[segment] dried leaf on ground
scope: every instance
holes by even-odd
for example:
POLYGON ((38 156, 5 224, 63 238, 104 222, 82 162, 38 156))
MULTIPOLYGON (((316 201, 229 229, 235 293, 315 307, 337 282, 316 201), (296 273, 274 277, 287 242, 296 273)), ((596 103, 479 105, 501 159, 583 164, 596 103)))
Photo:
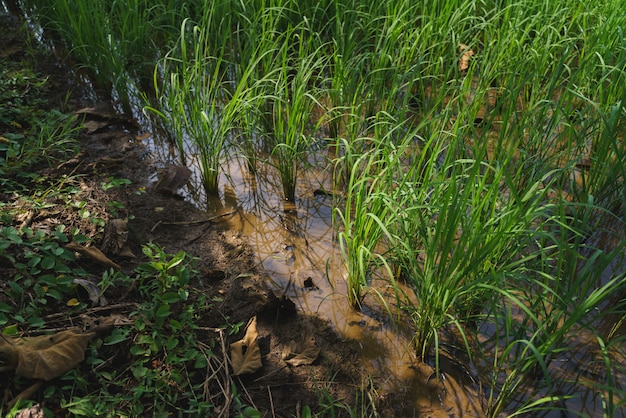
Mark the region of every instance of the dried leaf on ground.
POLYGON ((319 347, 317 347, 315 339, 312 335, 299 342, 292 341, 283 349, 282 358, 285 362, 293 366, 306 365, 312 364, 316 360, 319 355, 320 351, 319 347))
POLYGON ((74 114, 98 118, 101 119, 112 119, 116 117, 116 113, 111 103, 107 102, 102 102, 95 106, 82 108, 74 112, 74 114))
POLYGON ((6 360, 8 366, 18 375, 26 378, 35 379, 52 380, 62 375, 76 366, 84 360, 84 352, 95 333, 84 333, 72 330, 68 330, 49 335, 20 338, 12 338, 4 337, 0 338, 0 357, 6 360))
POLYGON ((458 62, 458 68, 460 72, 464 72, 469 68, 469 64, 471 57, 475 54, 470 47, 462 43, 458 45, 461 55, 458 62))
POLYGON ((111 260, 98 249, 94 247, 86 247, 82 245, 75 242, 71 242, 65 245, 68 250, 77 252, 84 256, 89 258, 98 263, 106 267, 111 267, 117 270, 121 270, 121 266, 111 260))
POLYGON ((105 226, 104 235, 101 248, 104 252, 108 252, 115 255, 119 255, 131 257, 135 256, 126 245, 128 237, 128 219, 111 219, 105 226))
MULTIPOLYGON (((23 409, 17 412, 14 416, 14 418, 45 418, 45 414, 43 409, 40 404, 36 404, 28 408, 23 409)), ((23 398, 27 400, 29 396, 23 398)))
POLYGON ((75 278, 72 282, 79 285, 87 292, 89 298, 93 305, 106 306, 108 302, 97 285, 93 283, 88 280, 75 278))
POLYGON ((93 107, 85 107, 74 112, 75 115, 81 116, 85 119, 82 124, 83 128, 85 128, 90 135, 110 125, 116 116, 115 111, 110 103, 105 102, 93 107))
POLYGON ((156 190, 168 193, 175 195, 181 187, 183 187, 189 180, 193 172, 188 167, 177 165, 169 165, 164 169, 159 171, 158 176, 158 181, 156 185, 156 190))
POLYGON ((237 375, 249 374, 257 371, 262 367, 261 354, 257 340, 256 317, 253 317, 248 323, 244 337, 240 340, 235 342, 230 345, 231 360, 234 374, 237 375))
POLYGON ((84 122, 83 121, 82 127, 87 130, 86 131, 87 134, 92 134, 103 128, 107 127, 110 124, 108 120, 89 120, 84 122))

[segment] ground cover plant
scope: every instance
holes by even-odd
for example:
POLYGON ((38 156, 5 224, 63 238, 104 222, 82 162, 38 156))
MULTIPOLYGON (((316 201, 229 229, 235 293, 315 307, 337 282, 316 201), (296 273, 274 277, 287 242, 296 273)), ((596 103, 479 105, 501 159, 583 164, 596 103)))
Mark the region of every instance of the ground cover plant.
POLYGON ((588 3, 535 1, 499 2, 466 0, 425 2, 390 0, 361 5, 351 1, 254 1, 130 2, 127 8, 96 0, 62 15, 71 2, 29 0, 24 8, 41 22, 52 39, 63 40, 72 58, 90 70, 126 108, 142 99, 146 116, 167 129, 179 163, 197 168, 197 179, 208 193, 219 193, 221 166, 243 155, 252 174, 264 182, 255 166, 263 163, 278 173, 285 201, 298 202, 297 179, 316 155, 327 156, 325 168, 331 177, 335 228, 344 262, 348 303, 360 310, 367 294, 381 295, 381 290, 369 286, 374 278, 388 282, 396 296, 390 318, 409 318, 414 330, 413 347, 420 359, 433 365, 440 376, 440 356, 453 345, 482 393, 484 413, 489 416, 559 410, 615 416, 624 408, 624 374, 619 360, 623 357, 624 277, 624 143, 626 42, 622 33, 626 23, 617 0, 588 3), (93 8, 107 24, 82 26, 93 8), (578 366, 588 361, 595 369, 556 366, 571 357, 578 366), (581 400, 582 388, 591 388, 597 399, 581 400), (96 58, 81 52, 98 51, 96 58))

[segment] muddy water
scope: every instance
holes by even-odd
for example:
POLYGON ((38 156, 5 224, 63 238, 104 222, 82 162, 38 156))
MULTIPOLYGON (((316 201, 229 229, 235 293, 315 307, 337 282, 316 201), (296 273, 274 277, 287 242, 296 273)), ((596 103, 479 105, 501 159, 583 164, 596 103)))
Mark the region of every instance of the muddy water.
MULTIPOLYGON (((405 416, 419 416, 426 412, 433 417, 448 417, 452 411, 459 416, 480 416, 480 396, 449 373, 444 373, 438 378, 431 367, 418 361, 411 343, 411 329, 406 319, 395 321, 383 307, 378 298, 371 294, 365 297, 363 311, 357 312, 349 306, 347 298, 346 276, 333 226, 332 196, 316 193, 315 190, 333 190, 329 175, 322 169, 315 169, 327 164, 314 164, 299 176, 297 187, 297 200, 293 204, 283 201, 280 179, 275 171, 266 165, 259 165, 259 172, 253 176, 248 171, 244 160, 233 157, 222 167, 221 190, 219 197, 207 197, 200 187, 193 187, 187 198, 206 210, 210 216, 224 215, 221 221, 230 229, 239 231, 246 236, 255 251, 258 264, 266 274, 268 281, 277 293, 283 293, 293 300, 304 314, 316 315, 325 320, 350 344, 360 353, 360 361, 366 373, 383 384, 379 389, 398 402, 405 416)), ((385 281, 379 280, 371 284, 383 294, 393 312, 396 305, 391 289, 385 281)), ((199 179, 197 171, 193 177, 199 179)))
MULTIPOLYGON (((394 322, 373 295, 366 296, 364 309, 358 313, 348 306, 345 272, 333 225, 333 197, 314 192, 319 189, 332 190, 329 173, 322 169, 328 165, 322 155, 311 156, 311 167, 299 174, 295 203, 283 202, 281 182, 276 172, 266 164, 258 164, 258 174, 251 176, 243 159, 231 156, 224 162, 220 196, 207 197, 199 185, 199 172, 194 173, 195 180, 186 197, 212 216, 223 215, 222 220, 227 228, 239 231, 246 236, 255 251, 258 264, 277 293, 284 293, 296 303, 304 314, 316 315, 326 320, 346 341, 358 350, 363 371, 380 381, 378 389, 392 399, 405 416, 447 417, 452 416, 483 416, 482 404, 489 393, 478 393, 480 385, 466 374, 464 361, 442 357, 442 375, 436 376, 432 367, 418 361, 412 348, 410 324, 405 320, 394 322)), ((555 393, 570 395, 570 399, 560 405, 565 411, 535 412, 530 416, 548 418, 583 416, 602 416, 602 400, 596 386, 607 378, 594 336, 582 330, 567 342, 570 348, 563 356, 557 356, 550 365, 550 373, 555 379, 555 393), (583 385, 574 386, 560 381, 582 380, 583 385)), ((586 240, 588 245, 608 251, 618 245, 623 238, 624 225, 612 220, 586 240)), ((512 401, 512 406, 523 404, 531 396, 536 397, 536 383, 531 380, 521 386, 512 401)), ((150 143, 156 162, 176 162, 176 153, 166 146, 150 143)), ((624 269, 624 261, 617 259, 599 274, 599 286, 624 269)), ((372 286, 388 296, 385 301, 393 306, 394 299, 385 280, 378 280, 372 286)), ((485 382, 490 374, 491 363, 487 361, 471 373, 485 382)), ((623 324, 614 330, 615 321, 607 321, 603 335, 614 332, 616 336, 624 335, 626 328, 623 324)), ((623 370, 615 370, 615 377, 619 387, 626 388, 623 370)), ((616 364, 626 364, 617 349, 610 353, 616 364)), ((491 329, 483 329, 483 334, 487 339, 495 332, 491 329)), ((616 416, 626 416, 621 410, 616 416)))
MULTIPOLYGON (((324 170, 313 168, 302 172, 298 179, 296 203, 288 204, 281 199, 282 191, 277 173, 265 165, 259 165, 257 176, 249 175, 244 161, 233 157, 225 165, 220 196, 208 199, 201 191, 190 197, 213 216, 223 214, 228 227, 240 231, 248 238, 255 251, 258 263, 267 274, 267 278, 276 291, 290 297, 305 314, 314 314, 328 321, 337 332, 360 352, 360 360, 367 373, 383 384, 380 389, 397 402, 404 416, 448 417, 453 416, 483 416, 482 402, 487 394, 475 392, 479 386, 467 376, 458 360, 442 357, 442 373, 437 377, 432 367, 417 360, 411 345, 411 329, 406 320, 394 322, 373 295, 367 295, 362 312, 355 312, 348 304, 344 269, 332 222, 332 197, 314 192, 320 189, 331 190, 330 177, 324 170)), ((598 358, 594 336, 582 331, 567 343, 573 349, 566 352, 568 356, 558 357, 550 364, 551 374, 566 381, 576 380, 581 372, 588 387, 558 383, 557 392, 573 395, 562 406, 570 412, 552 411, 532 414, 538 417, 600 416, 602 409, 601 399, 592 383, 603 381, 606 377, 598 358), (581 371, 581 363, 587 368, 581 371)), ((613 224, 589 237, 587 244, 606 250, 614 248, 624 236, 612 231, 624 231, 624 225, 613 224)), ((534 383, 530 381, 520 389, 512 403, 523 403, 534 392, 534 383)), ((620 259, 602 271, 600 281, 604 282, 625 267, 620 259)), ((393 311, 394 297, 384 280, 372 284, 384 294, 393 311)), ((620 365, 620 354, 613 350, 613 359, 620 365)), ((625 386, 624 373, 617 372, 617 378, 625 386)), ((613 332, 624 333, 624 326, 613 332)), ((323 168, 326 164, 313 164, 323 168)), ((486 336, 493 332, 485 330, 486 336)))

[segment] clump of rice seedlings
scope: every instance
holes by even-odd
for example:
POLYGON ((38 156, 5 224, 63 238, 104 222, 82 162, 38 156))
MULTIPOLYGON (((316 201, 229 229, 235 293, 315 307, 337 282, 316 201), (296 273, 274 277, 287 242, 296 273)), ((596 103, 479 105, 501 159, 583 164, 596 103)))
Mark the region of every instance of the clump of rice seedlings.
MULTIPOLYGON (((179 46, 162 61, 163 87, 156 92, 162 107, 153 110, 160 114, 168 127, 172 130, 182 164, 195 163, 200 167, 203 185, 208 194, 218 193, 220 164, 225 156, 225 148, 239 122, 240 114, 249 109, 249 103, 255 101, 250 95, 257 91, 250 86, 250 76, 254 73, 255 61, 238 70, 240 76, 239 80, 230 80, 229 76, 233 71, 233 65, 225 60, 229 39, 224 39, 221 45, 214 45, 210 39, 215 36, 209 32, 213 27, 193 25, 189 19, 182 23, 179 46)), ((210 12, 203 20, 208 26, 211 22, 211 16, 210 12)), ((160 72, 155 72, 155 79, 159 76, 160 72)))
POLYGON ((603 249, 586 244, 590 215, 597 209, 591 204, 584 204, 588 216, 577 220, 565 213, 574 211, 564 208, 547 219, 545 225, 554 224, 555 233, 545 231, 538 250, 543 253, 542 259, 501 286, 485 289, 497 294, 484 318, 493 328, 480 339, 482 349, 476 351, 476 355, 485 357, 494 365, 488 400, 488 416, 496 417, 506 412, 512 401, 516 400, 515 415, 543 409, 566 409, 569 397, 555 392, 555 381, 564 380, 574 388, 597 384, 607 408, 614 409, 615 403, 610 390, 605 391, 602 386, 611 387, 616 383, 611 381, 613 362, 618 361, 620 354, 611 353, 605 349, 610 336, 598 328, 617 312, 623 317, 623 303, 617 301, 615 295, 622 294, 626 289, 625 272, 614 270, 616 263, 623 263, 625 240, 613 248, 603 249), (594 364, 594 373, 607 378, 606 382, 590 383, 581 372, 583 358, 594 364), (522 400, 515 399, 517 393, 530 377, 538 382, 532 395, 522 400), (561 360, 577 357, 578 362, 563 364, 561 360), (564 240, 562 236, 570 236, 570 241, 564 240))
MULTIPOLYGON (((352 165, 348 168, 349 176, 345 185, 345 199, 335 211, 336 221, 339 229, 338 238, 346 270, 348 289, 348 298, 350 305, 356 309, 360 309, 365 290, 376 267, 383 267, 384 271, 390 275, 391 269, 382 253, 383 249, 383 238, 389 235, 388 226, 393 223, 397 214, 394 210, 393 195, 389 192, 394 186, 394 174, 398 167, 398 161, 402 156, 402 150, 390 145, 391 132, 384 133, 378 131, 374 138, 360 138, 350 143, 343 141, 344 155, 334 162, 341 171, 346 164, 352 165)), ((386 125, 385 121, 378 124, 386 125)))
POLYGON ((156 36, 166 34, 170 23, 177 14, 177 10, 145 0, 128 0, 116 2, 105 2, 98 0, 75 2, 60 0, 47 2, 30 1, 31 6, 45 28, 65 44, 70 55, 88 74, 98 93, 114 100, 119 100, 125 112, 131 113, 131 100, 140 97, 131 97, 134 93, 134 84, 140 80, 150 79, 151 70, 160 47, 157 42, 167 42, 167 36, 156 36))
POLYGON ((488 296, 478 288, 486 283, 497 284, 511 267, 516 265, 515 257, 537 211, 532 194, 505 195, 502 186, 507 180, 501 167, 481 160, 481 153, 474 158, 455 158, 454 141, 445 150, 431 138, 424 146, 434 148, 421 150, 424 157, 419 160, 397 191, 403 202, 397 217, 399 221, 392 242, 394 260, 401 266, 403 276, 413 291, 417 302, 406 307, 415 327, 414 341, 419 354, 425 359, 433 347, 438 351, 437 333, 444 325, 467 319, 478 313, 488 296))
POLYGON ((290 202, 295 202, 296 183, 301 165, 305 162, 306 153, 310 151, 310 144, 318 125, 311 119, 314 108, 318 103, 314 87, 319 84, 316 80, 322 70, 325 60, 322 54, 322 47, 316 47, 316 38, 304 28, 297 28, 285 35, 284 42, 278 51, 280 66, 274 75, 276 89, 270 100, 270 130, 267 134, 272 146, 270 162, 278 171, 282 184, 284 199, 290 202), (297 56, 293 57, 289 54, 294 43, 297 56))
MULTIPOLYGON (((202 183, 207 193, 217 193, 218 181, 218 169, 228 129, 228 123, 222 125, 220 118, 222 109, 227 100, 224 85, 227 81, 225 77, 228 65, 224 60, 224 49, 217 49, 209 41, 207 28, 197 25, 186 19, 181 26, 179 46, 164 58, 161 65, 163 77, 162 87, 157 90, 157 97, 160 103, 160 109, 156 109, 164 119, 166 124, 173 133, 182 164, 187 165, 190 158, 201 167, 202 183)), ((155 72, 155 85, 159 73, 155 72)))

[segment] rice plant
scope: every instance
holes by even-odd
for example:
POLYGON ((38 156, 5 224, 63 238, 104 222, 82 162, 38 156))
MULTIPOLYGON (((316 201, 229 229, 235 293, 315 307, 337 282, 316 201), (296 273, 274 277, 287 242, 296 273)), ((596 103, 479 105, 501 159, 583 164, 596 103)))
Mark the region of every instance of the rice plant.
MULTIPOLYGON (((488 357, 494 365, 488 400, 488 415, 495 417, 505 412, 514 399, 517 405, 515 415, 543 409, 565 409, 569 397, 554 391, 554 381, 564 379, 574 388, 591 384, 578 367, 586 368, 579 364, 562 366, 563 359, 580 356, 580 344, 588 347, 588 361, 596 364, 594 373, 607 378, 606 385, 612 386, 611 375, 614 365, 623 353, 616 355, 604 351, 608 335, 598 332, 598 326, 608 320, 613 311, 609 306, 615 302, 615 294, 623 294, 626 285, 623 272, 616 272, 605 279, 601 279, 616 261, 623 262, 624 241, 615 248, 607 251, 584 244, 584 236, 570 229, 575 236, 572 243, 566 243, 556 236, 551 239, 553 254, 543 260, 544 265, 536 270, 527 270, 524 276, 519 275, 516 281, 500 287, 490 287, 485 291, 496 292, 498 296, 488 313, 494 316, 488 321, 494 327, 488 336, 483 337, 482 349, 475 353, 488 357), (535 388, 538 397, 530 396, 520 401, 514 398, 529 378, 540 379, 542 383, 535 388), (588 340, 579 340, 581 334, 589 336, 588 340), (514 316, 522 319, 513 320, 514 316)), ((615 399, 611 398, 611 391, 604 392, 601 381, 596 383, 609 410, 615 408, 615 399)), ((563 225, 563 213, 552 219, 567 229, 571 228, 563 225)), ((623 315, 623 307, 617 310, 623 315)))
POLYGON ((385 225, 389 221, 388 216, 391 212, 388 200, 389 196, 386 191, 388 178, 385 166, 389 155, 385 155, 382 150, 375 147, 370 151, 363 154, 351 155, 356 150, 347 145, 345 158, 354 162, 350 170, 351 174, 346 186, 346 198, 341 210, 335 210, 340 230, 338 234, 338 238, 346 269, 348 293, 347 297, 350 305, 357 309, 361 308, 361 301, 364 295, 364 291, 371 277, 376 261, 384 261, 383 257, 376 252, 385 231, 385 225))
POLYGON ((218 45, 213 43, 214 10, 207 8, 203 21, 205 26, 199 26, 186 19, 181 26, 179 45, 162 62, 162 66, 155 71, 155 85, 161 84, 164 86, 156 91, 161 105, 160 108, 150 108, 162 117, 173 133, 182 164, 194 163, 200 168, 202 183, 207 193, 217 194, 219 185, 220 165, 226 153, 225 148, 234 134, 242 114, 250 109, 250 103, 256 103, 255 94, 259 91, 250 84, 258 82, 250 79, 255 70, 258 60, 240 66, 225 60, 229 54, 230 38, 220 38, 222 43, 218 45), (241 78, 233 81, 229 77, 235 70, 241 78), (157 79, 162 75, 163 79, 162 84, 157 79))
POLYGON ((322 48, 317 45, 317 38, 311 35, 307 28, 301 27, 287 32, 278 53, 279 68, 275 75, 275 91, 270 100, 270 130, 268 134, 272 148, 270 163, 276 168, 280 176, 285 200, 295 202, 296 183, 301 166, 305 161, 306 153, 310 151, 310 144, 315 133, 317 124, 312 117, 312 113, 318 101, 315 88, 320 84, 316 80, 322 70, 325 59, 322 54, 322 48), (294 58, 290 52, 292 48, 296 50, 294 58))
POLYGON ((48 2, 29 1, 27 5, 39 19, 47 33, 64 44, 70 56, 84 69, 99 94, 106 98, 119 101, 124 111, 131 114, 130 102, 140 97, 132 97, 135 83, 139 84, 141 80, 149 80, 153 65, 159 50, 168 39, 164 35, 170 28, 178 12, 171 4, 148 2, 144 0, 130 0, 109 3, 98 0, 91 0, 83 2, 71 2, 59 0, 48 2))

